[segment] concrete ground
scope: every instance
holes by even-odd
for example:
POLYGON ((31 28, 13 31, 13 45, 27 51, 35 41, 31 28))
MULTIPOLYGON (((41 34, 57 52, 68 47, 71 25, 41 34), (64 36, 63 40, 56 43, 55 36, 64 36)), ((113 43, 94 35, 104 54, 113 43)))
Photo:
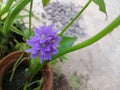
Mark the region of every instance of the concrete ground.
MULTIPOLYGON (((54 68, 58 68, 60 67, 62 72, 66 75, 68 79, 74 74, 78 77, 80 85, 80 88, 73 90, 120 90, 120 26, 119 26, 112 32, 94 44, 90 46, 80 50, 67 54, 69 60, 64 62, 65 63, 60 63, 54 68)), ((84 27, 87 34, 85 37, 81 38, 79 38, 76 42, 76 44, 96 34, 97 33, 107 25, 116 17, 119 15, 120 15, 120 0, 103 0, 105 1, 108 15, 108 19, 106 21, 106 15, 99 11, 99 10, 98 6, 93 3, 91 3, 87 9, 85 11, 82 16, 83 16, 83 20, 80 21, 80 25, 81 25, 84 27)), ((58 0, 64 3, 70 1, 74 3, 78 6, 83 6, 87 0, 58 0)), ((34 13, 38 14, 39 17, 40 8, 39 10, 35 4, 34 9, 34 13)), ((37 1, 35 2, 37 5, 39 0, 35 0, 37 1)), ((34 27, 35 26, 40 25, 35 23, 34 27)))
MULTIPOLYGON (((80 85, 82 86, 78 89, 74 89, 77 90, 120 90, 120 25, 119 27, 99 41, 92 45, 83 49, 67 54, 67 55, 69 58, 70 59, 63 64, 59 64, 62 69, 61 71, 67 76, 68 76, 68 78, 75 73, 79 79, 80 85)), ((87 33, 87 36, 81 39, 81 37, 76 43, 82 42, 81 41, 90 37, 96 34, 97 33, 112 21, 116 16, 120 15, 120 4, 119 6, 120 0, 108 0, 110 1, 105 1, 108 15, 108 19, 106 20, 105 20, 106 18, 104 14, 100 12, 99 13, 98 7, 93 3, 92 3, 83 14, 83 21, 79 24, 81 24, 84 26, 87 33)), ((82 6, 86 0, 85 1, 81 0, 74 0, 74 3, 76 3, 76 5, 80 5, 82 6)))

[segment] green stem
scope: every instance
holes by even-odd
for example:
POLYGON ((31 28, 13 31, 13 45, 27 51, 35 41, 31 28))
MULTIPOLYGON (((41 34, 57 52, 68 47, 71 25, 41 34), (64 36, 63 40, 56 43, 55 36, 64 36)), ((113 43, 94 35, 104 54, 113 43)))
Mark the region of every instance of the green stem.
POLYGON ((29 81, 30 83, 31 81, 36 74, 50 61, 45 61, 41 64, 43 65, 41 65, 38 63, 37 62, 35 67, 32 68, 34 69, 30 71, 32 71, 30 75, 31 75, 29 81))
POLYGON ((31 24, 32 12, 33 0, 31 0, 30 4, 30 8, 29 11, 30 9, 29 14, 29 36, 31 36, 31 24))
POLYGON ((40 80, 36 80, 38 81, 34 81, 27 85, 27 87, 29 87, 33 85, 33 84, 40 83, 40 80))
POLYGON ((27 79, 24 85, 23 90, 27 90, 28 82, 28 81, 27 79))
POLYGON ((10 26, 10 30, 22 36, 25 34, 23 32, 19 30, 15 27, 12 25, 10 26))
POLYGON ((20 61, 23 56, 24 53, 22 53, 18 59, 13 66, 11 75, 9 81, 12 81, 14 74, 16 69, 19 64, 20 61))
POLYGON ((63 51, 62 53, 59 53, 52 58, 55 59, 65 54, 76 50, 81 49, 90 45, 94 43, 102 38, 109 33, 115 29, 113 28, 115 28, 120 25, 120 14, 117 18, 112 21, 112 23, 111 23, 100 32, 94 36, 84 41, 83 42, 76 45, 63 51))
POLYGON ((88 6, 91 2, 93 0, 89 0, 85 5, 80 11, 81 12, 77 12, 79 13, 66 25, 60 34, 61 36, 72 24, 83 12, 88 6))
POLYGON ((12 25, 15 19, 20 12, 22 9, 23 11, 23 8, 32 0, 22 0, 18 5, 14 7, 14 9, 10 11, 6 19, 5 20, 3 28, 3 32, 6 37, 7 35, 7 34, 9 31, 10 26, 12 25))
POLYGON ((0 11, 0 19, 1 17, 1 16, 7 12, 10 8, 12 4, 14 1, 15 0, 7 0, 6 6, 1 10, 0 11))
POLYGON ((3 2, 0 0, 0 11, 3 3, 3 2))
POLYGON ((26 58, 20 59, 14 64, 12 71, 11 76, 9 81, 12 81, 13 78, 16 70, 21 63, 25 60, 29 58, 27 56, 26 58))
MULTIPOLYGON (((33 13, 32 12, 32 17, 39 21, 39 22, 43 22, 38 18, 40 17, 38 17, 33 13)), ((24 11, 29 12, 27 9, 24 9, 24 11)))

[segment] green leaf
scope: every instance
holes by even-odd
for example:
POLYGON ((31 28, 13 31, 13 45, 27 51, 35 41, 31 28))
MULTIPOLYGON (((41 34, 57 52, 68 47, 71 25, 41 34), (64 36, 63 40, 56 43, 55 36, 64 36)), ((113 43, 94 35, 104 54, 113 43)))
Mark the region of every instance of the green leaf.
POLYGON ((60 57, 59 56, 60 62, 63 62, 69 59, 64 55, 60 57))
POLYGON ((30 61, 29 65, 30 65, 29 69, 30 67, 30 80, 32 80, 32 79, 38 72, 40 70, 42 66, 41 66, 39 57, 37 57, 33 59, 30 59, 29 63, 30 61))
POLYGON ((60 47, 58 48, 59 52, 59 53, 53 56, 53 59, 57 58, 55 57, 60 57, 62 52, 63 52, 67 49, 71 47, 73 45, 77 38, 75 37, 62 36, 62 39, 60 43, 60 47))
POLYGON ((69 86, 73 88, 79 88, 80 86, 80 84, 79 84, 77 76, 73 75, 72 75, 69 80, 69 86))
POLYGON ((60 43, 60 47, 58 48, 59 52, 61 52, 66 49, 72 46, 76 40, 78 38, 74 37, 62 36, 62 39, 60 43))
POLYGON ((0 19, 1 17, 1 16, 9 10, 11 6, 14 1, 15 0, 7 0, 6 6, 1 9, 0 12, 0 19))
POLYGON ((51 60, 49 63, 49 64, 51 68, 55 66, 58 62, 58 60, 51 60))
POLYGON ((24 36, 24 33, 16 28, 17 27, 11 26, 10 25, 10 30, 18 34, 19 35, 24 36))
POLYGON ((91 45, 99 40, 105 36, 109 33, 113 31, 114 30, 116 30, 114 29, 120 25, 120 15, 117 17, 108 25, 98 33, 92 37, 84 41, 79 43, 79 44, 73 46, 67 49, 62 52, 61 52, 56 55, 55 55, 53 59, 56 58, 57 58, 63 55, 74 51, 79 50, 88 46, 91 45))
POLYGON ((15 18, 18 19, 23 19, 29 17, 29 15, 19 15, 15 18))
POLYGON ((15 49, 18 50, 26 50, 26 48, 30 47, 25 43, 19 43, 17 40, 13 40, 16 42, 15 49))
POLYGON ((51 0, 42 0, 43 7, 45 7, 50 1, 51 0))
POLYGON ((19 13, 20 11, 24 9, 24 7, 32 0, 24 0, 20 2, 13 10, 9 12, 8 16, 5 21, 3 29, 3 31, 5 34, 6 36, 7 32, 8 34, 9 28, 12 24, 19 13))
POLYGON ((26 82, 23 88, 23 90, 27 90, 27 87, 28 83, 26 82))
POLYGON ((43 83, 44 79, 45 78, 41 78, 39 81, 39 86, 33 89, 34 90, 40 90, 41 87, 43 83))
MULTIPOLYGON (((29 30, 27 29, 28 30, 24 30, 24 39, 27 40, 28 40, 30 36, 29 35, 29 30)), ((31 30, 31 36, 35 35, 34 34, 34 30, 31 30)))
POLYGON ((104 0, 93 0, 93 2, 99 6, 99 10, 106 14, 107 17, 107 15, 106 8, 104 0))

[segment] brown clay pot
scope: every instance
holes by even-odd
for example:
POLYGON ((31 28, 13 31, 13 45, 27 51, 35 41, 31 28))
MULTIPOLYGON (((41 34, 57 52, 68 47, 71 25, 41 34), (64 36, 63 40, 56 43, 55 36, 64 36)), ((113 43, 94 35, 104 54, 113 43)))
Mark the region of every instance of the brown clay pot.
MULTIPOLYGON (((23 52, 21 51, 17 51, 9 54, 0 61, 0 90, 4 90, 2 88, 2 84, 5 73, 9 70, 9 67, 15 63, 23 52)), ((44 79, 43 86, 42 84, 42 89, 39 90, 51 90, 52 84, 52 73, 50 68, 49 65, 47 65, 43 67, 44 68, 40 70, 40 72, 42 75, 44 79)), ((25 53, 24 53, 22 58, 29 56, 25 53)))

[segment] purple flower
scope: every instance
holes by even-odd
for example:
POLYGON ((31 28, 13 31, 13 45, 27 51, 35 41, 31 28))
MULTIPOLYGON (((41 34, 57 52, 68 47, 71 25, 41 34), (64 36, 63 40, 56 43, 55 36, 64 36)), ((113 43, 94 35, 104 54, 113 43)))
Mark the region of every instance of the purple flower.
POLYGON ((26 50, 27 53, 31 53, 31 58, 40 57, 40 61, 42 64, 43 60, 51 60, 53 55, 58 53, 57 47, 59 46, 59 43, 61 39, 61 37, 57 36, 58 31, 57 31, 53 29, 53 24, 52 24, 48 26, 43 26, 39 28, 35 28, 34 30, 35 36, 31 36, 29 40, 27 40, 27 44, 31 46, 31 48, 26 50))

